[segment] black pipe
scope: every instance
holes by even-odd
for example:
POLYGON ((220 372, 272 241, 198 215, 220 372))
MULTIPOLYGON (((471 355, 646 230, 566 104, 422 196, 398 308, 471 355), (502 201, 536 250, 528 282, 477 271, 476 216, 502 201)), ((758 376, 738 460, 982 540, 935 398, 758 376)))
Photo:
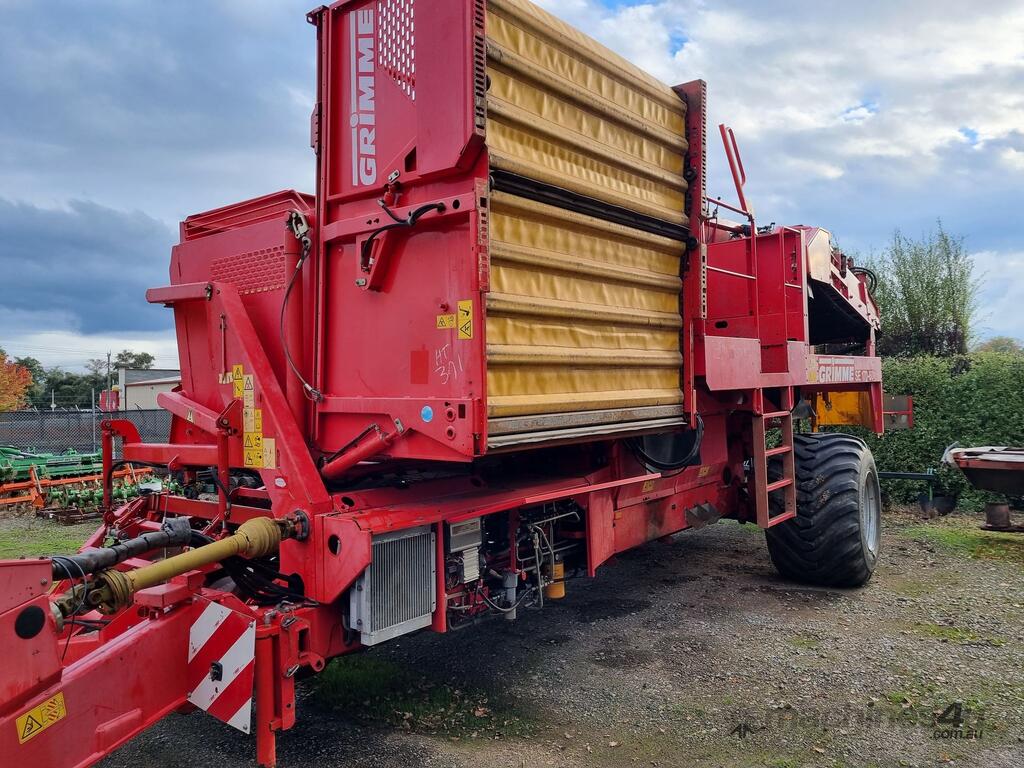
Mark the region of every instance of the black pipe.
POLYGON ((53 579, 78 578, 107 569, 130 558, 144 554, 155 549, 185 546, 190 544, 193 532, 186 517, 167 519, 160 530, 145 533, 137 537, 123 541, 108 547, 93 548, 77 554, 53 559, 53 579))

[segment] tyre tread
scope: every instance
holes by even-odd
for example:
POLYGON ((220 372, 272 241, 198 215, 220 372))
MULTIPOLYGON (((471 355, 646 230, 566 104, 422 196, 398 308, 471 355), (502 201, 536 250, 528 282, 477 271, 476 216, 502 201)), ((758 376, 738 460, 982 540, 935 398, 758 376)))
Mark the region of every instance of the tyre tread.
POLYGON ((873 569, 865 553, 860 531, 861 471, 864 455, 870 453, 864 442, 854 437, 838 433, 812 433, 793 436, 796 469, 797 517, 765 530, 770 558, 783 577, 824 586, 849 587, 862 585, 870 579, 873 569))

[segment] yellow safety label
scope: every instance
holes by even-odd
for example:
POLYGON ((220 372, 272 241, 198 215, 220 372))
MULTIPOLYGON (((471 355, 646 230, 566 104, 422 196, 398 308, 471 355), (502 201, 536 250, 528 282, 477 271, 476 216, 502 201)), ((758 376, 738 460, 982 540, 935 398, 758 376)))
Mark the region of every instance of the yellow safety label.
POLYGON ((264 438, 262 441, 262 464, 264 468, 271 469, 276 468, 277 464, 276 449, 276 443, 274 438, 264 438))
POLYGON ((436 317, 436 329, 450 329, 455 327, 455 314, 438 314, 436 317))
POLYGON ((458 329, 458 339, 473 339, 473 300, 460 300, 458 303, 458 315, 457 319, 458 329))
POLYGON ((642 492, 646 493, 654 490, 655 486, 655 480, 646 480, 642 485, 642 492))
POLYGON ((244 448, 244 467, 258 468, 263 465, 263 448, 244 448))
POLYGON ((247 374, 243 376, 243 390, 242 394, 243 398, 243 405, 247 407, 254 407, 254 382, 252 374, 247 374))
POLYGON ((65 702, 63 693, 59 692, 49 699, 24 713, 15 720, 19 743, 23 744, 66 716, 65 702))
POLYGON ((711 465, 702 465, 698 472, 698 477, 703 478, 709 475, 712 469, 711 465))
POLYGON ((262 433, 263 429, 262 416, 262 409, 253 409, 253 414, 254 424, 253 431, 262 433))
POLYGON ((237 398, 243 396, 243 387, 244 367, 240 364, 236 364, 232 366, 233 396, 237 398))
POLYGON ((244 449, 257 448, 262 449, 263 443, 263 438, 262 434, 253 432, 247 432, 244 436, 244 449))
POLYGON ((243 407, 243 432, 250 432, 255 431, 255 409, 251 407, 243 407))

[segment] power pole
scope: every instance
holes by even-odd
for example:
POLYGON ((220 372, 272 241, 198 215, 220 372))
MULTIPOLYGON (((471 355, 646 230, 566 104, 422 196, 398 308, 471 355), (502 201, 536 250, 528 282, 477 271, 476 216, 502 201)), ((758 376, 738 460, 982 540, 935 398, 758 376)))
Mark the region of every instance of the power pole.
POLYGON ((111 371, 111 353, 109 350, 107 353, 107 390, 108 392, 112 389, 111 371))

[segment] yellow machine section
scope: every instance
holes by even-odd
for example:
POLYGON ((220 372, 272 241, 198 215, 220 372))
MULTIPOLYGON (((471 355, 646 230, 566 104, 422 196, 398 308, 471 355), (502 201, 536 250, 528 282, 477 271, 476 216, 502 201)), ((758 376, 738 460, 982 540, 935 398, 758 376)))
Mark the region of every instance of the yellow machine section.
POLYGON ((856 391, 833 391, 811 394, 811 402, 815 414, 814 419, 816 427, 825 426, 849 426, 853 425, 862 426, 868 429, 873 429, 874 424, 872 407, 869 393, 856 391))
POLYGON ((490 418, 673 405, 681 404, 680 303, 680 242, 560 208, 502 193, 491 195, 490 226, 491 291, 487 300, 488 413, 490 418))
POLYGON ((489 0, 487 7, 487 142, 491 166, 675 224, 682 224, 686 184, 683 175, 685 149, 685 102, 669 87, 526 0, 489 0))

